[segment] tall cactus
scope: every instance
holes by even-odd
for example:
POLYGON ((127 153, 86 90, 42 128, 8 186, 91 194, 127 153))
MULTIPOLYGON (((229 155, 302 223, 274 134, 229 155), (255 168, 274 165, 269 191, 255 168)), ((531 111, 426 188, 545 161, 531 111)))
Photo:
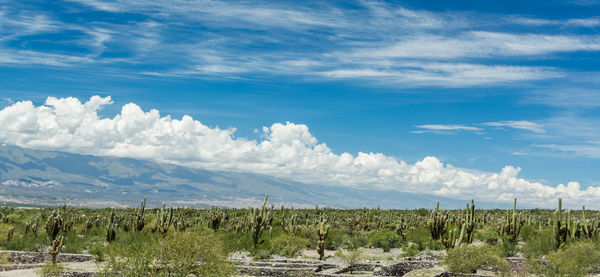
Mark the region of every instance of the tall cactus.
POLYGON ((11 241, 14 234, 14 229, 15 231, 14 227, 10 227, 7 232, 6 243, 7 241, 7 243, 11 241))
POLYGON ((50 240, 50 241, 54 241, 61 230, 63 223, 63 219, 59 210, 54 210, 52 214, 48 219, 45 226, 46 232, 50 240))
POLYGON ((270 225, 272 221, 272 217, 271 212, 266 210, 265 208, 268 198, 266 194, 260 210, 256 208, 251 208, 250 222, 252 233, 253 245, 255 249, 258 246, 260 237, 265 229, 270 225))
POLYGON ((583 206, 582 209, 582 216, 581 227, 584 235, 588 238, 590 238, 595 239, 598 235, 598 223, 596 219, 595 218, 591 219, 587 219, 585 215, 585 206, 583 206))
POLYGON ((52 244, 48 252, 51 256, 51 260, 54 265, 57 263, 57 258, 62 249, 64 240, 64 236, 62 235, 53 240, 52 244))
POLYGON ((135 215, 135 219, 134 223, 135 227, 135 231, 139 232, 142 231, 142 230, 145 225, 145 214, 146 198, 144 198, 140 205, 140 209, 136 209, 135 215))
POLYGON ((281 223, 283 229, 286 233, 296 235, 300 232, 301 228, 298 224, 297 214, 295 214, 291 216, 290 220, 286 220, 284 216, 281 223))
POLYGON ((439 210, 439 202, 437 202, 436 208, 430 214, 427 221, 427 226, 431 234, 433 239, 442 242, 443 236, 446 232, 447 226, 448 214, 439 210))
POLYGON ((161 210, 157 211, 157 216, 156 227, 155 227, 162 235, 166 234, 173 221, 173 209, 171 205, 168 210, 164 208, 167 206, 163 202, 163 206, 161 210))
POLYGON ((34 236, 37 236, 38 228, 38 224, 37 226, 38 220, 38 216, 35 216, 28 221, 25 227, 24 233, 25 235, 31 232, 32 234, 33 232, 34 236))
MULTIPOLYGON (((467 202, 467 206, 465 218, 465 222, 463 226, 461 226, 461 234, 462 234, 466 232, 466 239, 468 243, 472 243, 473 237, 473 232, 475 228, 475 208, 474 201, 472 198, 471 204, 470 207, 468 203, 467 202)), ((462 235, 461 237, 461 242, 462 240, 462 235)))
POLYGON ((319 259, 322 260, 324 259, 325 243, 325 239, 326 241, 329 231, 329 226, 328 224, 325 228, 326 221, 321 215, 319 222, 319 227, 317 231, 317 233, 319 238, 317 251, 319 255, 319 259))
POLYGON ((569 221, 569 213, 567 213, 566 218, 563 218, 562 211, 562 198, 558 198, 558 209, 554 213, 553 227, 555 230, 555 234, 556 248, 559 248, 565 245, 570 231, 566 223, 569 221))
POLYGON ((523 225, 522 214, 517 212, 516 206, 517 204, 517 198, 514 198, 514 201, 512 213, 510 211, 506 211, 506 216, 504 222, 500 228, 499 233, 503 236, 508 236, 511 241, 516 242, 519 236, 521 227, 523 225))
POLYGON ((118 227, 117 223, 115 221, 115 216, 114 209, 112 209, 111 212, 107 226, 106 231, 107 229, 107 237, 106 235, 107 242, 111 242, 115 240, 116 236, 116 230, 118 227))

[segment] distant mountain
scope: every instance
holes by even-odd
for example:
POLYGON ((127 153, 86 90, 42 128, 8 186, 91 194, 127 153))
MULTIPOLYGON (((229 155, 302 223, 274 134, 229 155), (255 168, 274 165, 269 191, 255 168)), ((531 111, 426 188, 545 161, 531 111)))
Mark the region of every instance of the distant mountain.
POLYGON ((462 207, 466 201, 394 191, 366 190, 300 183, 252 173, 210 171, 148 161, 126 158, 105 157, 26 149, 10 146, 0 146, 0 202, 27 205, 59 205, 65 203, 75 206, 92 207, 112 207, 135 206, 146 196, 151 206, 158 206, 164 202, 171 203, 175 206, 187 206, 204 207, 209 206, 246 207, 257 204, 265 195, 269 193, 269 203, 277 206, 312 207, 316 205, 343 208, 377 207, 379 205, 383 208, 410 208, 433 207, 439 199, 444 207, 462 207))

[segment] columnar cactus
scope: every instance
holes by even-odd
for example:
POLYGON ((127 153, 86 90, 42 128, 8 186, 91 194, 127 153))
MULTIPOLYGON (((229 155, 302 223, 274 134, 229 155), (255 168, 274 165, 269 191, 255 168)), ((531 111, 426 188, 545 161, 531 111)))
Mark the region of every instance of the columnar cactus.
POLYGON ((319 222, 319 227, 317 230, 317 232, 319 239, 317 247, 317 251, 319 255, 319 259, 322 260, 324 259, 325 243, 325 239, 326 241, 329 231, 329 226, 328 224, 325 228, 326 221, 321 215, 319 222))
POLYGON ((298 224, 297 214, 293 214, 295 215, 292 215, 289 221, 284 218, 282 218, 282 220, 281 224, 283 229, 286 233, 296 235, 300 232, 301 228, 298 224))
POLYGON ((6 241, 7 243, 10 242, 10 241, 12 238, 14 234, 14 227, 10 227, 7 232, 7 236, 6 241))
POLYGON ((155 228, 162 234, 166 234, 173 221, 173 209, 171 205, 168 210, 164 208, 167 206, 164 203, 163 206, 161 210, 157 212, 157 219, 155 228))
POLYGON ((461 235, 463 232, 462 228, 466 234, 466 239, 468 243, 472 243, 473 236, 472 236, 475 226, 475 208, 474 201, 472 198, 471 205, 467 203, 467 207, 466 211, 465 220, 464 224, 461 229, 461 235))
POLYGON ((61 230, 63 223, 63 219, 59 210, 54 210, 52 214, 48 219, 45 226, 46 232, 48 236, 51 241, 54 241, 61 230))
POLYGON ((254 249, 258 246, 260 238, 263 232, 271 223, 273 218, 270 212, 265 209, 265 206, 267 202, 268 196, 266 194, 260 210, 256 208, 251 208, 251 215, 250 222, 252 233, 253 243, 254 249))
POLYGON ((596 219, 587 219, 585 215, 585 206, 583 206, 582 209, 582 221, 581 226, 583 233, 587 238, 591 238, 593 239, 597 237, 598 233, 598 223, 596 219))
POLYGON ((512 213, 510 211, 506 211, 506 216, 504 222, 500 228, 499 233, 503 236, 508 236, 511 241, 516 242, 518 238, 520 231, 522 224, 523 226, 522 214, 517 212, 516 207, 517 203, 517 199, 515 197, 512 213))
POLYGON ((437 202, 436 208, 430 214, 427 221, 427 226, 434 240, 442 241, 443 236, 446 232, 447 226, 448 214, 439 210, 439 202, 437 202))
POLYGON ((405 233, 408 228, 408 226, 403 217, 401 217, 399 223, 396 224, 395 228, 396 232, 403 242, 407 241, 406 240, 406 233, 405 233))
POLYGON ((51 257, 52 264, 56 264, 58 255, 61 251, 63 246, 64 238, 64 236, 62 235, 53 240, 52 245, 49 250, 49 255, 50 253, 51 257))
POLYGON ((146 198, 143 198, 145 199, 141 202, 140 209, 136 209, 135 214, 135 218, 134 223, 135 231, 139 232, 142 231, 142 230, 145 225, 145 220, 144 222, 145 216, 145 210, 146 202, 146 198))
POLYGON ((107 237, 106 235, 107 242, 111 242, 115 240, 116 236, 116 231, 118 227, 118 225, 115 221, 115 217, 114 208, 111 212, 108 223, 106 228, 107 232, 107 237))
MULTIPOLYGON (((183 213, 182 212, 178 212, 177 214, 178 215, 174 217, 173 224, 175 230, 179 232, 185 231, 187 227, 187 223, 185 221, 185 217, 183 213)), ((179 209, 177 210, 179 211, 179 209)))
POLYGON ((554 216, 553 227, 555 230, 555 235, 556 247, 559 248, 565 245, 570 231, 566 223, 569 221, 569 213, 567 213, 566 218, 563 218, 562 213, 562 198, 558 198, 558 209, 555 211, 554 216))
POLYGON ((37 236, 38 226, 37 224, 38 220, 38 216, 34 216, 36 217, 30 219, 27 223, 25 227, 24 233, 25 235, 31 232, 35 236, 37 236))
POLYGON ((218 228, 222 226, 223 226, 229 218, 229 214, 228 214, 227 210, 222 210, 218 208, 214 207, 213 206, 209 212, 208 219, 208 227, 214 230, 220 229, 218 228))

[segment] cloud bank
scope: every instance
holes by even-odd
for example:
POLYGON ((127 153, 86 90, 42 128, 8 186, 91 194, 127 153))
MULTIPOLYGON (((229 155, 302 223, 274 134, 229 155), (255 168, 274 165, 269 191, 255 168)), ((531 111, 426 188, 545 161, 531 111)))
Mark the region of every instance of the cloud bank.
POLYGON ((187 115, 179 119, 161 115, 158 110, 143 111, 137 104, 130 103, 123 106, 120 113, 111 118, 99 116, 98 112, 104 106, 112 104, 111 97, 94 96, 84 103, 74 97, 62 98, 48 97, 44 105, 35 106, 31 101, 16 102, 0 110, 0 141, 26 148, 63 151, 75 153, 140 158, 200 168, 254 172, 302 182, 370 189, 388 189, 438 195, 462 199, 475 198, 479 201, 506 202, 517 196, 522 203, 534 206, 553 207, 556 197, 563 197, 568 205, 585 204, 590 207, 600 208, 595 199, 600 196, 600 187, 581 188, 577 182, 570 182, 566 185, 551 186, 519 178, 520 167, 505 166, 499 173, 483 172, 458 168, 443 163, 435 157, 430 156, 411 164, 380 153, 336 154, 324 143, 318 141, 304 124, 278 123, 262 128, 262 140, 236 138, 234 129, 223 129, 207 126, 187 115))

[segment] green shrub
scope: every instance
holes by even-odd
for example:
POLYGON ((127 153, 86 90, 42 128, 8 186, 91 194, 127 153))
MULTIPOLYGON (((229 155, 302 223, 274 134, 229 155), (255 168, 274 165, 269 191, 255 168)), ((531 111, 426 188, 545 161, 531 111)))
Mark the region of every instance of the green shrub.
POLYGON ((547 257, 548 262, 546 266, 544 275, 549 276, 569 276, 573 277, 580 276, 585 276, 589 273, 598 270, 598 264, 600 261, 600 252, 592 242, 581 242, 572 244, 551 254, 547 257))
POLYGON ((344 245, 348 240, 349 239, 347 235, 340 231, 336 229, 330 229, 327 239, 325 241, 325 248, 329 250, 333 250, 338 249, 344 246, 344 245))
POLYGON ((44 277, 57 277, 62 276, 63 272, 64 272, 65 268, 64 266, 58 263, 56 264, 48 263, 43 266, 43 267, 39 269, 39 274, 44 277))
POLYGON ((537 234, 538 228, 530 225, 523 225, 520 230, 520 235, 521 239, 527 242, 535 238, 536 234, 537 234))
POLYGON ((525 255, 528 259, 536 259, 544 255, 546 255, 552 252, 556 249, 556 244, 553 230, 547 229, 543 229, 541 230, 537 230, 533 235, 529 236, 529 241, 528 239, 523 247, 523 251, 525 255))
POLYGON ((445 258, 445 262, 448 266, 449 271, 455 273, 475 273, 480 268, 486 266, 498 268, 504 271, 508 270, 508 262, 502 258, 498 256, 497 252, 494 247, 488 246, 462 245, 460 246, 449 250, 445 258))
POLYGON ((474 239, 476 239, 488 244, 494 245, 497 244, 499 237, 496 228, 492 227, 485 227, 487 228, 480 229, 476 229, 476 230, 474 234, 474 239))
POLYGON ((295 236, 289 235, 281 235, 271 241, 271 252, 274 254, 291 258, 299 255, 302 250, 307 248, 310 243, 307 239, 295 236))
POLYGON ((417 244, 411 243, 408 245, 403 246, 404 253, 401 254, 402 257, 412 257, 422 252, 422 251, 417 244))
POLYGON ((226 254, 222 250, 222 243, 210 230, 201 229, 182 232, 173 232, 164 237, 159 235, 139 233, 127 238, 113 242, 107 249, 105 266, 101 269, 100 276, 157 276, 231 276, 234 270, 226 261, 226 254))
POLYGON ((263 260, 270 259, 272 255, 271 251, 264 249, 259 249, 252 251, 251 254, 253 258, 259 260, 263 260))
POLYGON ((506 236, 501 238, 501 242, 499 246, 500 251, 500 255, 503 257, 509 257, 514 256, 517 252, 517 242, 513 241, 510 237, 506 236))
POLYGON ((361 250, 359 249, 351 249, 353 250, 348 250, 347 253, 341 253, 341 255, 340 256, 348 268, 350 272, 351 275, 355 269, 356 266, 361 262, 363 255, 361 250))
POLYGON ((401 240, 399 236, 393 231, 387 230, 389 231, 374 231, 369 234, 368 237, 369 244, 373 247, 382 248, 384 252, 389 252, 391 248, 397 247, 401 245, 401 240))
POLYGON ((103 262, 105 261, 106 249, 102 244, 98 243, 96 243, 91 246, 88 252, 93 256, 95 260, 99 262, 103 262))
POLYGON ((415 228, 413 227, 408 229, 406 233, 406 238, 407 242, 410 242, 417 245, 416 248, 421 251, 428 249, 433 250, 441 250, 445 248, 441 243, 432 239, 428 229, 422 226, 415 228))
POLYGON ((350 250, 355 249, 362 247, 365 247, 369 242, 366 236, 359 234, 357 236, 353 237, 349 237, 347 241, 345 242, 343 247, 350 250))

